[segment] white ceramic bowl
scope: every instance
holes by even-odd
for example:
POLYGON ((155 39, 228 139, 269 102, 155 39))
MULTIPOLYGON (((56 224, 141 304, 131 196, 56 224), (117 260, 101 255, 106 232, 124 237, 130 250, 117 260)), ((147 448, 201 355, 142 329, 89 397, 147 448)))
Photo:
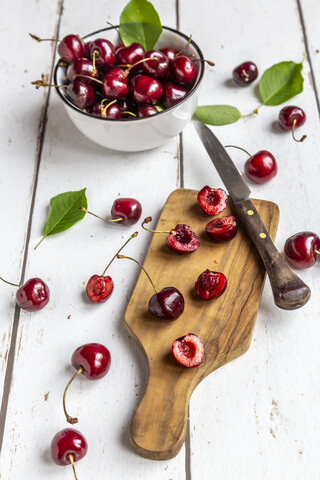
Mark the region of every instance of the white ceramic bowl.
MULTIPOLYGON (((155 115, 141 118, 118 119, 105 119, 91 115, 83 111, 72 104, 65 94, 65 89, 56 88, 59 96, 62 100, 68 115, 79 130, 92 141, 100 145, 111 149, 130 152, 148 150, 161 145, 182 131, 192 118, 197 105, 198 88, 204 73, 204 65, 202 52, 192 40, 184 53, 188 56, 192 55, 192 59, 199 59, 203 61, 195 62, 197 76, 194 85, 186 97, 178 104, 155 115)), ((155 48, 159 49, 165 46, 173 46, 178 51, 187 45, 188 37, 176 30, 164 26, 155 48)), ((114 27, 109 27, 90 34, 83 37, 85 41, 90 41, 96 38, 106 38, 115 44, 119 43, 119 36, 114 27)), ((64 83, 65 69, 57 63, 54 73, 54 83, 58 85, 64 83)))

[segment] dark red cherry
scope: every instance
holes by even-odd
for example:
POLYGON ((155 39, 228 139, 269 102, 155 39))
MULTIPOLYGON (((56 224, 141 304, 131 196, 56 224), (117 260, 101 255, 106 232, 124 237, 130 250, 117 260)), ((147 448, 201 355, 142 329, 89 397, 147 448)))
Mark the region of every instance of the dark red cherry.
POLYGON ((127 65, 128 64, 132 65, 139 61, 143 59, 145 54, 145 50, 141 44, 137 43, 132 43, 131 45, 126 47, 124 46, 120 46, 117 51, 116 53, 117 59, 117 63, 119 64, 123 64, 127 65))
POLYGON ((145 74, 155 78, 160 79, 165 78, 169 70, 169 61, 167 57, 161 52, 156 50, 151 50, 145 53, 144 59, 152 59, 141 63, 141 69, 145 74))
POLYGON ((82 82, 77 79, 69 84, 66 90, 67 95, 74 105, 81 109, 89 109, 94 105, 95 101, 95 92, 92 86, 88 84, 82 82))
POLYGON ((112 66, 116 63, 116 55, 114 47, 112 43, 108 40, 100 38, 92 41, 90 48, 90 55, 91 59, 95 58, 95 64, 98 70, 106 71, 112 66))
POLYGON ((159 50, 168 58, 170 64, 175 58, 178 53, 178 51, 172 47, 165 47, 159 50))
POLYGON ((111 104, 107 107, 108 103, 101 105, 101 101, 100 103, 95 103, 90 113, 94 115, 102 118, 115 119, 121 119, 122 117, 122 113, 120 107, 116 104, 111 104))
POLYGON ((72 428, 67 428, 58 432, 53 438, 51 444, 51 456, 54 462, 58 465, 64 466, 72 464, 78 461, 84 457, 87 452, 87 443, 85 438, 79 431, 72 428))
POLYGON ((175 84, 171 82, 169 82, 164 85, 163 90, 163 103, 166 108, 169 108, 175 105, 181 101, 187 96, 188 92, 184 87, 175 84))
POLYGON ((84 45, 81 39, 76 35, 70 34, 62 39, 58 46, 58 52, 62 60, 67 63, 71 63, 78 58, 82 58, 85 54, 84 45))
POLYGON ((127 97, 129 90, 128 79, 124 76, 124 72, 121 68, 112 69, 104 75, 102 88, 102 92, 105 98, 110 100, 119 99, 123 99, 127 97))
POLYGON ((93 64, 91 60, 83 58, 79 58, 81 59, 77 59, 68 66, 67 72, 67 76, 70 82, 74 82, 76 80, 80 81, 84 83, 87 83, 93 86, 97 86, 99 84, 89 77, 98 79, 98 74, 97 70, 94 75, 93 64), (77 76, 75 79, 75 74, 77 76))
POLYGON ((139 201, 135 199, 131 198, 119 198, 114 201, 111 209, 111 213, 112 219, 117 219, 121 218, 122 220, 115 223, 130 225, 136 223, 140 219, 142 211, 142 207, 139 201))
POLYGON ((292 135, 295 141, 300 142, 304 141, 306 137, 304 134, 300 139, 296 139, 294 133, 295 129, 299 127, 305 123, 306 117, 305 112, 300 108, 296 106, 288 106, 281 109, 278 119, 280 125, 282 129, 288 131, 292 130, 292 135))
POLYGON ((207 224, 205 228, 206 232, 210 238, 217 242, 221 242, 228 241, 234 238, 237 233, 238 229, 236 218, 233 216, 223 216, 215 219, 211 221, 207 224))
POLYGON ((73 366, 77 371, 81 366, 83 369, 82 374, 90 380, 96 380, 104 377, 108 372, 110 368, 111 364, 111 356, 110 352, 104 345, 97 343, 90 343, 81 346, 76 349, 73 354, 71 360, 73 366))
POLYGON ((218 298, 225 291, 227 284, 227 280, 224 274, 220 272, 211 271, 207 269, 200 275, 195 283, 195 290, 197 294, 201 299, 205 300, 209 300, 214 298, 218 298))
POLYGON ((257 67, 254 63, 250 61, 246 61, 241 64, 234 69, 232 73, 233 79, 238 85, 243 86, 247 85, 251 83, 256 79, 258 75, 258 71, 257 67))
POLYGON ((181 85, 188 85, 194 82, 197 72, 193 63, 188 56, 179 55, 181 56, 176 56, 176 58, 171 62, 170 69, 171 74, 174 81, 175 82, 181 85))
POLYGON ((316 254, 319 254, 320 246, 320 238, 314 233, 309 231, 305 231, 294 234, 286 240, 284 248, 284 252, 287 260, 293 267, 299 269, 310 268, 315 264, 316 260, 316 254))
POLYGON ((39 310, 45 307, 49 301, 50 297, 49 289, 45 282, 39 278, 35 277, 37 278, 32 278, 27 281, 17 290, 16 297, 16 302, 20 308, 31 312, 39 310))
POLYGON ((183 296, 177 288, 173 287, 165 287, 160 291, 156 293, 150 298, 149 303, 149 309, 152 314, 158 317, 173 320, 179 317, 183 313, 184 309, 184 300, 183 296))
POLYGON ((192 333, 186 335, 175 340, 172 345, 172 353, 177 362, 182 365, 186 367, 193 368, 199 366, 203 362, 205 353, 204 345, 199 337, 192 333))
POLYGON ((132 78, 130 89, 132 100, 139 104, 156 104, 160 99, 162 95, 163 91, 162 85, 159 81, 154 78, 145 75, 139 74, 132 78))
POLYGON ((84 45, 84 56, 88 59, 90 59, 90 52, 91 42, 86 42, 84 45))
POLYGON ((188 225, 182 224, 178 224, 175 228, 171 230, 168 236, 166 241, 169 249, 177 253, 187 254, 193 252, 199 248, 200 242, 197 236, 191 229, 188 225))
POLYGON ((144 117, 150 116, 155 114, 159 112, 158 111, 154 106, 150 105, 146 105, 141 107, 138 109, 137 115, 139 118, 144 117))
POLYGON ((226 192, 222 189, 214 189, 208 186, 204 186, 198 193, 197 199, 200 206, 204 212, 210 215, 216 215, 223 211, 227 204, 228 200, 228 196, 226 192))
POLYGON ((86 289, 87 295, 91 302, 96 303, 101 303, 106 301, 111 295, 113 291, 114 285, 111 276, 104 276, 94 275, 90 277, 90 278, 87 284, 86 289))
POLYGON ((244 167, 245 173, 249 179, 256 183, 262 184, 267 182, 276 176, 278 168, 276 160, 273 155, 269 151, 261 150, 246 160, 244 167))

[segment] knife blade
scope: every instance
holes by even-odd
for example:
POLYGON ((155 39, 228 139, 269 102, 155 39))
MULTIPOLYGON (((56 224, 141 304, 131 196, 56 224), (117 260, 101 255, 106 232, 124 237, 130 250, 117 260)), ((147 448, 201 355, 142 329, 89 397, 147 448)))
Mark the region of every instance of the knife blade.
POLYGON ((287 310, 291 310, 299 308, 306 304, 310 297, 311 293, 309 288, 292 270, 276 248, 272 241, 264 224, 258 212, 249 197, 251 192, 239 171, 228 154, 225 149, 210 129, 204 124, 198 121, 194 121, 194 125, 196 130, 228 192, 234 203, 237 214, 246 229, 254 244, 263 262, 269 277, 275 303, 280 308, 287 310))

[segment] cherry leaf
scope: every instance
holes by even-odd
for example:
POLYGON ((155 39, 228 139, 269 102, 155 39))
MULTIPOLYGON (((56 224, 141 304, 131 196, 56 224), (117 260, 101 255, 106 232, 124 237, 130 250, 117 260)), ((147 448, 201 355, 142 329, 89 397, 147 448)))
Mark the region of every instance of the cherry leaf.
POLYGON ((237 122, 241 117, 241 113, 236 107, 228 105, 209 105, 207 106, 198 106, 195 111, 194 116, 195 119, 209 125, 220 126, 229 124, 237 122))
POLYGON ((302 63, 297 64, 291 61, 285 61, 274 65, 265 71, 262 76, 259 83, 259 90, 263 104, 271 106, 275 106, 283 103, 303 91, 303 77, 301 73, 302 67, 302 63))
POLYGON ((152 4, 146 0, 131 0, 125 7, 121 14, 119 30, 123 43, 127 46, 135 42, 140 43, 145 49, 147 51, 152 49, 157 41, 162 31, 162 28, 159 16, 152 4))
POLYGON ((44 227, 44 236, 35 248, 49 235, 59 233, 66 230, 79 221, 85 216, 85 212, 81 211, 80 207, 87 208, 87 202, 85 188, 79 191, 73 191, 62 193, 50 199, 50 209, 48 217, 44 227))

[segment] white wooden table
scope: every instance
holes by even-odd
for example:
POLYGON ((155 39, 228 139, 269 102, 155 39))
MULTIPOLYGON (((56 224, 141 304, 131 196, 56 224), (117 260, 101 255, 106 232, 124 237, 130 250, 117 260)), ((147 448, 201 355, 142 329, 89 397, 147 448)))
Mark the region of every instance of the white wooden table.
MULTIPOLYGON (((320 433, 320 305, 319 286, 320 264, 301 272, 301 278, 311 287, 312 297, 304 308, 289 313, 274 307, 269 281, 265 285, 252 343, 248 353, 212 374, 197 388, 190 402, 187 441, 176 458, 159 462, 143 459, 133 452, 128 439, 128 425, 146 386, 147 368, 142 352, 130 338, 124 326, 124 312, 140 271, 133 262, 115 262, 109 271, 115 282, 115 292, 108 302, 95 306, 84 299, 84 285, 92 274, 101 272, 117 248, 128 235, 128 229, 115 228, 88 217, 66 232, 46 239, 38 249, 33 249, 41 237, 50 198, 62 192, 86 187, 89 208, 106 216, 116 196, 138 197, 143 206, 143 214, 157 218, 169 193, 178 187, 199 188, 207 184, 223 186, 192 126, 186 128, 181 136, 152 151, 131 154, 109 151, 90 142, 72 125, 55 91, 36 90, 29 84, 43 72, 49 74, 56 59, 54 46, 49 43, 38 44, 29 38, 28 31, 44 37, 63 36, 69 33, 85 34, 105 26, 106 20, 116 23, 126 0, 83 2, 73 0, 40 1, 3 0, 0 23, 1 172, 0 177, 1 275, 14 283, 38 275, 50 285, 52 299, 45 309, 32 315, 15 307, 15 289, 2 283, 0 287, 0 388, 1 393, 0 434, 2 446, 0 476, 2 480, 72 479, 71 467, 58 467, 50 460, 49 445, 54 434, 66 426, 61 404, 63 388, 73 372, 70 362, 71 353, 81 344, 93 341, 105 344, 112 353, 112 368, 104 380, 94 383, 79 378, 70 391, 68 399, 69 409, 80 418, 78 426, 89 442, 88 455, 76 465, 79 479, 223 480, 320 480, 319 455, 320 433)), ((299 132, 308 134, 303 144, 293 142, 291 135, 280 131, 276 124, 279 107, 263 107, 258 116, 246 118, 233 125, 213 128, 222 143, 239 145, 253 153, 261 149, 270 150, 278 160, 279 170, 277 177, 265 185, 250 184, 253 197, 277 202, 281 213, 276 245, 281 251, 287 236, 302 230, 320 231, 319 195, 320 167, 319 105, 320 77, 320 6, 318 0, 276 0, 262 1, 202 0, 196 3, 190 0, 153 0, 164 25, 176 27, 193 38, 216 66, 207 68, 200 95, 200 104, 232 104, 247 114, 259 104, 251 88, 237 88, 230 80, 232 69, 244 60, 254 60, 261 72, 279 61, 290 60, 299 62, 307 52, 303 70, 304 92, 287 103, 299 105, 307 112, 307 122, 299 132)), ((143 261, 151 237, 142 233, 125 251, 143 261)), ((232 156, 242 171, 246 155, 234 149, 232 156)))

